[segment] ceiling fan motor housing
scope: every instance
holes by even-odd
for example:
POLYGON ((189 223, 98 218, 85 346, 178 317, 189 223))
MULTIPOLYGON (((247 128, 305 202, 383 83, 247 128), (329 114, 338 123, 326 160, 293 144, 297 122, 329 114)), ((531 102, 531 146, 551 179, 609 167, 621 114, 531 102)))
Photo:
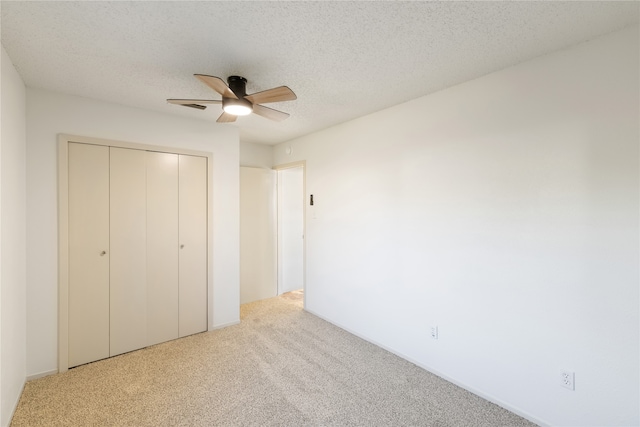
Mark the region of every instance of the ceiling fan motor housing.
POLYGON ((234 94, 239 98, 243 98, 246 94, 246 87, 247 79, 240 76, 229 76, 227 80, 229 87, 234 94))
POLYGON ((238 98, 238 99, 223 97, 222 102, 223 110, 235 115, 243 115, 250 114, 253 109, 253 104, 248 100, 244 98, 246 95, 246 79, 240 76, 229 76, 227 80, 230 89, 238 98))

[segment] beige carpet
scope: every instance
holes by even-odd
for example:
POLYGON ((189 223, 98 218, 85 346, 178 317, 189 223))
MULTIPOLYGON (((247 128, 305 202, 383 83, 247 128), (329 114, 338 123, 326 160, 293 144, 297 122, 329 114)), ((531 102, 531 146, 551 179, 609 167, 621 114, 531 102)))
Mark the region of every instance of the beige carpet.
POLYGON ((327 426, 533 426, 529 422, 421 369, 302 310, 301 299, 290 295, 244 305, 241 310, 242 324, 165 343, 70 370, 66 373, 43 378, 27 383, 11 426, 327 426))

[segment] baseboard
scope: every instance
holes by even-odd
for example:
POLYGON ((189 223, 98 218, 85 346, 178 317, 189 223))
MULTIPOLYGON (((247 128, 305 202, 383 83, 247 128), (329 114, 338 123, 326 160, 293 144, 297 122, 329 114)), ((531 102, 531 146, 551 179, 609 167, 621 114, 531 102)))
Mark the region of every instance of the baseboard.
POLYGON ((16 399, 11 408, 11 410, 10 414, 8 418, 8 424, 2 426, 5 427, 9 427, 11 424, 12 419, 14 415, 23 392, 26 381, 22 383, 22 385, 16 399))
POLYGON ((55 370, 51 370, 38 373, 26 376, 26 380, 29 381, 33 380, 58 373, 58 369, 53 369, 55 370))
POLYGON ((240 321, 238 320, 239 321, 235 321, 222 324, 213 326, 214 327, 209 328, 209 331, 220 329, 235 325, 240 324, 240 321))
POLYGON ((413 359, 396 350, 367 337, 327 318, 311 310, 305 309, 306 311, 344 330, 393 354, 412 363, 417 366, 437 376, 462 388, 480 397, 505 409, 542 427, 549 427, 552 425, 519 408, 513 406, 493 396, 457 380, 433 368, 413 359))

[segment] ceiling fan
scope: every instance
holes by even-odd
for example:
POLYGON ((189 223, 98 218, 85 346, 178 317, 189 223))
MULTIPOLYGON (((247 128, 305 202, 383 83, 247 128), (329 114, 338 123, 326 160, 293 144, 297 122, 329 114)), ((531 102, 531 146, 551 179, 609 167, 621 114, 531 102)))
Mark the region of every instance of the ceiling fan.
POLYGON ((207 108, 204 104, 222 104, 223 112, 216 121, 220 123, 234 122, 238 116, 254 113, 271 120, 281 121, 287 118, 290 114, 258 104, 294 100, 298 98, 293 91, 285 85, 248 95, 246 93, 246 79, 240 76, 229 76, 227 80, 228 86, 220 77, 198 74, 194 74, 197 78, 222 96, 222 100, 176 99, 166 99, 170 103, 203 110, 207 108))

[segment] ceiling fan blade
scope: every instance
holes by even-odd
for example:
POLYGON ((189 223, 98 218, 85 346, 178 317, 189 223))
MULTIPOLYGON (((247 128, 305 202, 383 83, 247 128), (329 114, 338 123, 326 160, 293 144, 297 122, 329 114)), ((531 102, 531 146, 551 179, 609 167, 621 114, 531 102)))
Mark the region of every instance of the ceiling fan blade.
POLYGON ((181 105, 198 104, 220 104, 223 102, 220 100, 213 100, 191 99, 167 99, 167 102, 173 104, 181 105))
POLYGON ((280 111, 267 107, 260 105, 255 104, 253 107, 253 113, 257 114, 268 119, 276 121, 281 121, 291 116, 287 113, 280 111))
POLYGON ((217 77, 213 76, 199 74, 195 74, 195 77, 217 92, 221 95, 226 98, 238 99, 236 95, 233 92, 223 80, 217 77))
POLYGON ((187 99, 167 99, 167 102, 172 104, 181 105, 187 107, 195 108, 196 109, 203 110, 207 108, 206 106, 200 104, 221 104, 222 101, 216 100, 209 100, 187 99))
POLYGON ((289 87, 285 86, 282 86, 270 89, 260 92, 245 96, 245 98, 255 104, 269 103, 274 102, 289 101, 297 99, 297 97, 293 91, 289 87))
POLYGON ((237 116, 223 112, 216 121, 216 122, 221 123, 228 123, 236 121, 237 117, 237 116))

